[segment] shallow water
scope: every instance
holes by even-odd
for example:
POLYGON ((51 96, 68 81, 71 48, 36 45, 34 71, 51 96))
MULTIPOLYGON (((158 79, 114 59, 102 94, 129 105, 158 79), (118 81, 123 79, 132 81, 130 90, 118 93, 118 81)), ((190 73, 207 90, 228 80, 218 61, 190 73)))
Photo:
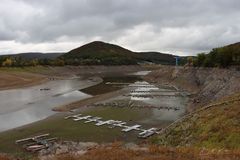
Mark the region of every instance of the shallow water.
POLYGON ((180 91, 176 91, 173 87, 169 86, 156 86, 147 82, 143 81, 137 81, 131 84, 124 88, 124 89, 128 90, 128 94, 124 95, 120 95, 116 97, 100 102, 98 102, 98 107, 91 107, 88 109, 81 110, 80 112, 94 113, 96 117, 97 116, 102 116, 97 114, 99 112, 106 117, 103 118, 109 117, 114 119, 114 115, 119 117, 123 119, 127 115, 123 114, 121 116, 121 110, 129 110, 129 114, 142 115, 137 119, 130 123, 140 124, 144 127, 157 127, 161 128, 171 123, 179 118, 185 114, 186 110, 186 105, 188 101, 188 97, 184 96, 171 96, 176 92, 182 92, 180 91), (170 96, 154 96, 156 93, 165 94, 172 95, 170 96), (178 108, 178 110, 170 109, 163 109, 160 107, 167 107, 178 108), (152 98, 146 97, 137 97, 139 96, 143 96, 146 95, 150 95, 152 98), (108 112, 109 113, 113 114, 108 116, 108 112), (148 106, 152 106, 152 108, 146 107, 148 106), (118 108, 116 112, 114 111, 118 108))
POLYGON ((84 93, 77 90, 90 86, 94 83, 90 80, 83 80, 79 78, 74 79, 62 80, 51 81, 45 84, 40 85, 32 87, 25 88, 0 91, 0 131, 4 131, 13 128, 17 127, 34 122, 47 118, 51 115, 56 114, 51 109, 60 105, 67 104, 79 100, 90 97, 90 95, 84 93), (48 88, 51 90, 39 90, 44 88, 48 88))

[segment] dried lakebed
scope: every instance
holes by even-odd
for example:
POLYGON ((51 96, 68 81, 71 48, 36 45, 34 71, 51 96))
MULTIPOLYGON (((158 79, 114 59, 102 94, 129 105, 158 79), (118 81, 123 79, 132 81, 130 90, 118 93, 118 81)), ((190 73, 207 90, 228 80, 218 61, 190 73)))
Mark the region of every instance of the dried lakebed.
MULTIPOLYGON (((80 121, 78 122, 64 119, 65 116, 76 114, 90 115, 96 117, 101 117, 102 119, 109 120, 109 119, 122 121, 131 126, 136 125, 141 125, 144 129, 156 128, 160 129, 168 125, 185 114, 186 110, 185 109, 188 102, 187 94, 178 90, 171 86, 159 86, 143 81, 139 78, 139 74, 136 75, 128 75, 120 77, 103 77, 104 81, 101 83, 84 89, 78 88, 81 90, 79 91, 74 90, 74 93, 78 92, 88 97, 103 94, 105 89, 110 92, 117 90, 124 90, 124 94, 120 94, 109 99, 101 101, 81 107, 72 111, 71 113, 58 113, 44 120, 8 131, 0 133, 0 150, 8 152, 10 147, 13 151, 20 150, 13 142, 17 139, 19 139, 33 135, 48 133, 55 137, 59 137, 61 140, 80 141, 87 142, 89 141, 101 143, 117 141, 130 142, 140 142, 136 131, 126 132, 128 133, 122 132, 120 128, 110 128, 107 126, 97 126, 92 123, 85 123, 80 121), (172 96, 160 96, 168 94, 172 96), (174 96, 175 92, 179 95, 174 96), (153 96, 158 94, 159 96, 153 96)), ((51 107, 46 107, 50 113, 51 111, 51 107)), ((79 100, 80 96, 75 99, 79 100)), ((43 103, 42 105, 37 107, 43 107, 43 103)), ((63 94, 59 96, 65 96, 63 94)))

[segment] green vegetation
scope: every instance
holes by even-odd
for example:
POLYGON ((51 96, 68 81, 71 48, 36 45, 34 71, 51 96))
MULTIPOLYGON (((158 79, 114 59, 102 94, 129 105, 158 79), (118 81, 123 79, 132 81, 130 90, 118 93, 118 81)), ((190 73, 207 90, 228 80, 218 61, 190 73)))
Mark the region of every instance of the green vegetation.
POLYGON ((53 60, 54 59, 25 59, 20 57, 10 56, 1 56, 0 59, 0 67, 32 67, 40 65, 59 66, 64 66, 65 64, 64 60, 62 60, 58 58, 53 60))
POLYGON ((63 58, 68 65, 87 65, 91 64, 96 65, 100 64, 107 65, 122 65, 137 64, 137 60, 136 59, 137 55, 135 53, 116 45, 104 43, 105 42, 100 42, 96 41, 82 46, 73 50, 72 50, 61 57, 63 58))
POLYGON ((240 95, 235 95, 221 101, 216 105, 205 110, 198 112, 194 114, 189 118, 184 119, 183 122, 180 122, 175 126, 171 128, 165 133, 158 137, 153 137, 152 141, 159 144, 175 146, 194 146, 210 148, 217 148, 240 149, 240 115, 239 117, 240 111, 240 95))
POLYGON ((97 41, 90 43, 82 46, 71 51, 61 56, 62 60, 65 60, 65 63, 69 65, 100 65, 98 64, 105 65, 127 65, 136 64, 144 62, 150 62, 162 64, 174 64, 174 56, 172 55, 159 53, 157 52, 133 52, 129 50, 116 45, 106 43, 97 41))
MULTIPOLYGON (((64 53, 54 55, 54 53, 50 54, 49 59, 45 54, 33 53, 24 54, 24 56, 11 55, 5 56, 0 56, 0 66, 7 67, 22 67, 27 66, 48 65, 53 66, 76 65, 133 65, 141 63, 151 63, 171 65, 175 65, 175 60, 174 55, 169 54, 165 54, 157 52, 133 52, 129 50, 116 45, 102 42, 98 41, 95 41, 88 44, 82 46, 78 48, 72 50, 67 53, 63 54, 64 53)), ((236 43, 227 46, 213 49, 209 54, 201 53, 194 57, 180 57, 179 65, 186 65, 184 64, 192 65, 196 67, 228 67, 234 65, 240 65, 240 43, 236 43)))
POLYGON ((129 50, 116 45, 102 42, 98 41, 95 41, 72 50, 67 53, 50 53, 46 54, 40 53, 25 53, 13 55, 8 55, 0 56, 0 66, 5 67, 23 67, 28 66, 47 65, 54 66, 75 65, 133 65, 141 63, 147 63, 168 64, 173 65, 175 62, 174 55, 169 54, 165 54, 157 52, 133 52, 129 50))
POLYGON ((144 61, 145 62, 151 62, 156 64, 171 65, 175 65, 175 58, 174 58, 175 56, 171 54, 165 54, 157 52, 139 52, 138 55, 140 60, 144 61))
POLYGON ((222 68, 228 67, 234 65, 240 65, 240 43, 234 43, 236 44, 229 45, 224 47, 218 48, 213 49, 209 54, 201 53, 197 55, 198 56, 194 58, 193 65, 197 67, 202 67, 200 66, 207 67, 224 67, 222 68))

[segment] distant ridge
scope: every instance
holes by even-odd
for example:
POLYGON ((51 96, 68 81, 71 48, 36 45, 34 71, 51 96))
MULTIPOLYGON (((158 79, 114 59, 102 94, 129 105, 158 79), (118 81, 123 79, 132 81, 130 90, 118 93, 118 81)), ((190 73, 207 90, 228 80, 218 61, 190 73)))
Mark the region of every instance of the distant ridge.
POLYGON ((142 63, 148 63, 161 64, 174 65, 175 61, 174 55, 157 52, 134 52, 130 50, 117 45, 103 42, 99 41, 94 41, 74 49, 66 53, 48 53, 34 52, 22 53, 10 55, 1 55, 0 57, 7 57, 20 58, 24 60, 30 60, 37 59, 41 60, 45 59, 52 60, 57 60, 61 59, 67 65, 134 65, 142 63))
POLYGON ((23 59, 29 60, 36 59, 53 59, 51 60, 55 59, 64 54, 65 53, 49 53, 33 52, 29 52, 25 53, 14 54, 8 55, 3 55, 0 57, 19 57, 23 59))

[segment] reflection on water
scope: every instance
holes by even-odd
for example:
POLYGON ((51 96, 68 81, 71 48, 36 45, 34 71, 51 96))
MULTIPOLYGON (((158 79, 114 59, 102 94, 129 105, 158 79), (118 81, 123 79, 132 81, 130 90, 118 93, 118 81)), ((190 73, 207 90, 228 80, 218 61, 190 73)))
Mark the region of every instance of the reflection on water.
POLYGON ((140 72, 136 72, 131 75, 141 76, 144 76, 150 73, 152 71, 138 71, 140 72))
POLYGON ((0 131, 2 131, 20 126, 27 124, 44 119, 55 113, 51 109, 60 105, 66 104, 75 101, 90 97, 91 96, 77 90, 91 85, 93 83, 88 80, 71 79, 69 80, 64 80, 52 81, 48 83, 42 85, 21 89, 17 89, 2 91, 0 91, 0 131), (42 88, 50 88, 50 90, 39 90, 42 88))
POLYGON ((167 92, 168 94, 172 92, 173 93, 177 91, 172 88, 172 87, 163 86, 161 87, 152 85, 147 82, 137 82, 133 85, 136 85, 136 88, 131 91, 132 98, 131 96, 130 99, 132 101, 140 101, 143 105, 156 107, 151 109, 151 116, 144 119, 141 122, 145 124, 158 124, 162 122, 160 121, 166 122, 170 122, 174 121, 180 117, 186 112, 185 108, 187 101, 187 97, 177 96, 154 96, 154 94, 159 93, 157 94, 162 94, 167 92), (180 110, 165 109, 161 109, 157 107, 167 107, 177 108, 180 110), (152 98, 138 97, 135 96, 138 95, 152 95, 152 98))
MULTIPOLYGON (((163 127, 166 125, 171 123, 179 118, 184 115, 186 111, 185 107, 189 98, 185 96, 175 96, 175 93, 182 91, 176 91, 173 87, 163 86, 156 86, 147 82, 143 81, 138 81, 128 86, 129 94, 122 95, 99 103, 102 104, 102 108, 105 105, 111 107, 111 105, 113 110, 117 107, 127 109, 131 112, 135 112, 138 114, 146 114, 142 118, 135 122, 135 123, 150 127, 152 126, 163 127), (164 96, 169 95, 171 96, 164 96)), ((126 115, 121 115, 124 116, 126 115)))

